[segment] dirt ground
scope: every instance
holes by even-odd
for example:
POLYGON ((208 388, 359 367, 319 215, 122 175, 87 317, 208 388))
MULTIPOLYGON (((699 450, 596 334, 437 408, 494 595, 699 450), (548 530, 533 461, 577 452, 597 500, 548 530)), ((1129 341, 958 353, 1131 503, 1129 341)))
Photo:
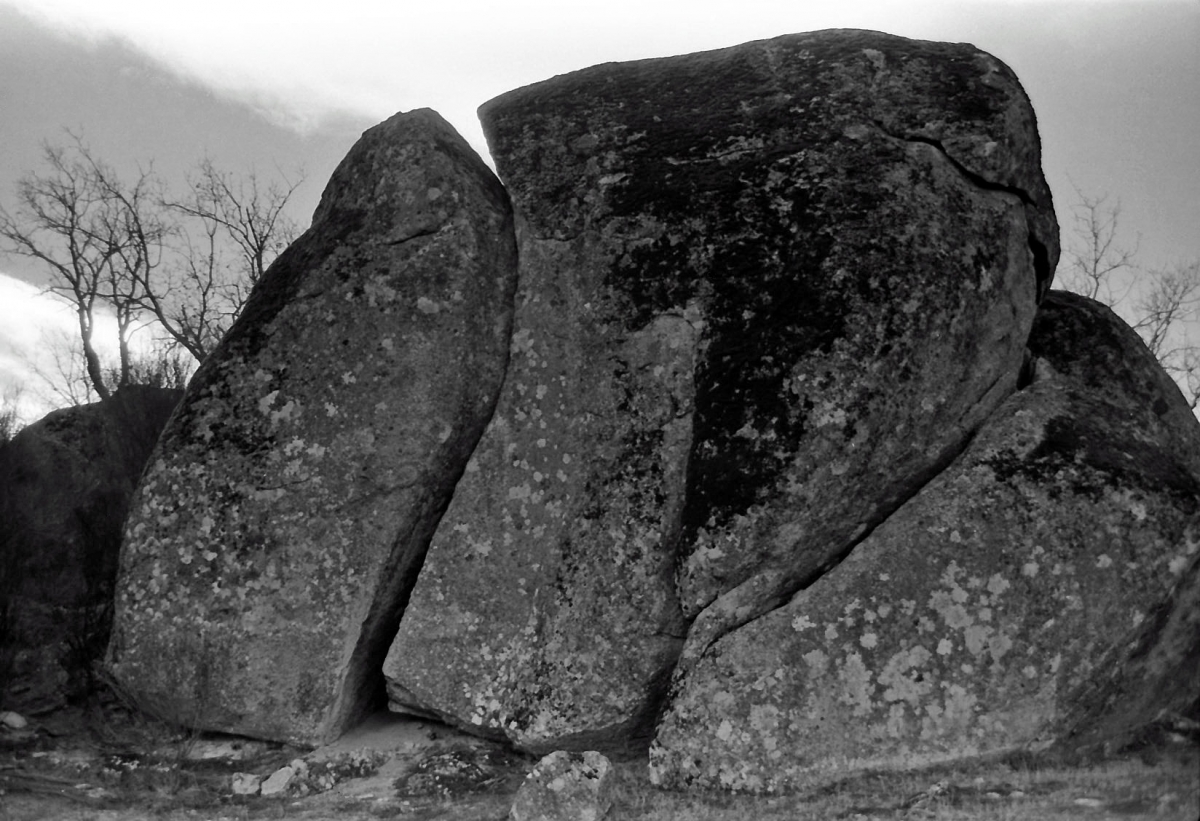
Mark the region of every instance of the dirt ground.
MULTIPOLYGON (((55 707, 28 719, 24 728, 0 728, 0 821, 128 821, 201 819, 205 821, 420 819, 424 821, 497 821, 507 818, 512 797, 535 760, 436 723, 381 712, 332 745, 309 751, 240 738, 181 732, 137 714, 101 691, 86 704, 55 707), (250 791, 273 774, 279 782, 290 772, 292 781, 276 795, 237 794, 235 783, 250 791)), ((1200 748, 1192 741, 1169 733, 1134 754, 1072 765, 1021 758, 918 773, 865 775, 812 793, 772 798, 710 794, 685 795, 654 790, 647 781, 644 761, 619 762, 611 819, 730 821, 745 819, 860 819, 903 818, 999 820, 1004 819, 1175 819, 1193 821, 1200 817, 1200 748)))

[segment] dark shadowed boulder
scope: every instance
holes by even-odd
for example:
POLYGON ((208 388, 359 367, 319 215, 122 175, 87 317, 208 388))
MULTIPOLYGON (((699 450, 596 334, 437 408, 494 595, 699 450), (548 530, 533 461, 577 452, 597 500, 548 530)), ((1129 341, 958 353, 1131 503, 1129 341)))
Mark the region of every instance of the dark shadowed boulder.
POLYGON ((1002 751, 1046 748, 1064 736, 1145 723, 1163 709, 1180 709, 1196 697, 1177 677, 1195 681, 1197 656, 1195 563, 1200 549, 1200 474, 1193 468, 1200 429, 1179 392, 1132 331, 1103 306, 1073 296, 1050 294, 1030 341, 1036 381, 996 410, 961 456, 861 542, 842 563, 773 612, 720 639, 680 683, 651 753, 653 777, 659 784, 712 786, 766 792, 813 787, 864 769, 905 769, 1002 751))
POLYGON ((957 454, 980 423, 1014 389, 1036 301, 1057 259, 1057 229, 1042 171, 1033 111, 1010 69, 971 46, 919 42, 862 30, 788 36, 689 56, 599 66, 510 92, 480 110, 497 169, 513 197, 522 259, 511 364, 497 411, 442 522, 385 667, 392 703, 510 738, 528 750, 612 748, 644 737, 677 656, 685 622, 696 617, 682 654, 685 667, 723 633, 770 609, 830 565, 957 454))
POLYGON ((116 392, 109 400, 57 410, 20 431, 11 442, 0 449, 0 489, 4 539, 25 556, 21 594, 49 605, 77 606, 94 597, 88 591, 106 581, 110 592, 116 569, 121 527, 135 486, 161 430, 183 391, 131 385, 116 392))
POLYGON ((1162 442, 1193 475, 1200 476, 1200 427, 1186 401, 1181 401, 1179 388, 1132 329, 1109 308, 1098 302, 1079 295, 1062 291, 1051 291, 1039 306, 1028 345, 1036 368, 1051 369, 1094 391, 1119 397, 1128 407, 1133 419, 1150 437, 1162 442))
MULTIPOLYGON (((1193 545, 1191 566, 1181 574, 1171 594, 1155 604, 1137 630, 1125 633, 1094 666, 1096 673, 1069 697, 1055 733, 1057 749, 1075 752, 1107 752, 1144 742, 1157 725, 1183 716, 1200 722, 1200 545, 1193 545)), ((1124 322, 1107 307, 1079 295, 1052 291, 1039 308, 1029 348, 1043 369, 1050 368, 1099 392, 1111 390, 1131 400, 1126 412, 1147 437, 1160 442, 1195 476, 1200 477, 1200 426, 1172 380, 1124 322)), ((1142 460, 1154 460, 1153 454, 1144 454, 1142 460)))
POLYGON ((244 313, 194 379, 146 474, 128 520, 108 664, 118 684, 143 706, 190 726, 310 744, 332 739, 361 716, 383 692, 379 667, 435 524, 494 406, 507 359, 515 272, 515 246, 509 201, 499 182, 461 138, 434 112, 422 110, 396 116, 366 132, 331 178, 310 229, 277 260, 251 295, 244 313))
MULTIPOLYGON (((121 389, 106 401, 57 410, 20 431, 13 440, 0 448, 0 611, 0 642, 35 651, 37 672, 20 663, 12 673, 22 679, 28 673, 85 673, 92 653, 102 652, 107 633, 122 527, 135 486, 158 437, 183 391, 131 385, 121 389)), ((44 695, 45 682, 24 682, 44 695)))

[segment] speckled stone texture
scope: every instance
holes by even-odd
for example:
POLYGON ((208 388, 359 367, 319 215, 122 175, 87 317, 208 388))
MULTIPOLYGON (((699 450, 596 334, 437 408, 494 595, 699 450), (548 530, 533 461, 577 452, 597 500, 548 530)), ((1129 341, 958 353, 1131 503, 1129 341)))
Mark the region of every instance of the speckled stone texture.
POLYGON ((679 663, 686 668, 720 635, 776 606, 839 557, 958 453, 977 426, 1014 389, 1036 301, 1057 261, 1057 226, 1042 173, 1033 110, 1010 69, 971 46, 921 42, 865 31, 826 31, 681 57, 599 66, 510 92, 480 110, 497 168, 513 199, 522 257, 512 363, 498 409, 440 527, 385 667, 392 702, 511 739, 526 750, 608 748, 643 736, 677 655, 685 621, 695 618, 679 663))
MULTIPOLYGON (((1055 744, 1059 749, 1085 753, 1116 750, 1143 740, 1159 721, 1182 715, 1200 721, 1200 549, 1193 548, 1191 564, 1179 577, 1170 595, 1153 603, 1139 629, 1123 634, 1094 665, 1094 674, 1064 701, 1064 709, 1055 727, 1055 744)), ((1129 327, 1107 307, 1079 295, 1052 291, 1039 308, 1029 346, 1040 370, 1054 370, 1099 392, 1113 391, 1125 399, 1131 424, 1172 454, 1178 465, 1200 478, 1200 426, 1177 387, 1129 327)), ((1135 456, 1142 464, 1153 464, 1158 457, 1151 452, 1135 456)))
POLYGON ((1073 728, 1117 722, 1112 710, 1154 712, 1136 698, 1154 688, 1180 691, 1172 677, 1195 669, 1196 639, 1186 637, 1195 595, 1194 565, 1200 552, 1200 476, 1192 465, 1198 427, 1179 393, 1133 333, 1105 308, 1077 297, 1052 294, 1030 341, 1037 380, 999 407, 960 457, 858 545, 840 565, 776 610, 717 641, 679 685, 651 752, 651 776, 658 784, 769 792, 818 786, 862 769, 904 769, 991 752, 1045 747, 1073 728), (1116 685, 1088 698, 1098 682, 1111 679, 1116 685), (1159 612, 1175 587, 1176 605, 1159 612))
POLYGON ((193 727, 312 745, 334 738, 371 704, 379 686, 378 671, 434 526, 494 408, 507 360, 516 264, 511 207, 501 185, 467 144, 434 111, 400 114, 367 131, 335 171, 314 217, 313 226, 276 261, 256 289, 238 322, 195 377, 146 472, 127 524, 108 667, 123 690, 152 711, 193 727))

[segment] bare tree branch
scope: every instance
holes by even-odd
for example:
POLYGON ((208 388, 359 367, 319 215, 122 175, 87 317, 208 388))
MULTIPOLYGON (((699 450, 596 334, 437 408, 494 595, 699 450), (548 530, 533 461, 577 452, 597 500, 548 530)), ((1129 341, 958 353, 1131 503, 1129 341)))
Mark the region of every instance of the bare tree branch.
POLYGON ((172 199, 152 166, 140 167, 128 182, 93 154, 81 137, 68 131, 67 146, 43 144, 44 171, 26 173, 17 184, 18 206, 13 215, 0 208, 0 250, 41 262, 52 276, 49 290, 67 297, 75 308, 83 370, 90 385, 82 394, 74 380, 75 367, 60 366, 58 377, 68 382, 58 393, 71 401, 87 401, 92 393, 106 399, 114 389, 146 376, 130 341, 140 328, 157 322, 175 345, 199 362, 208 356, 236 318, 252 286, 299 231, 285 209, 301 181, 263 183, 253 172, 242 179, 218 170, 210 160, 203 160, 189 179, 189 193, 181 200, 172 199), (114 367, 103 364, 97 348, 97 318, 103 310, 116 318, 118 358, 114 367))
POLYGON ((189 179, 190 190, 184 200, 162 200, 162 207, 179 218, 171 270, 162 282, 147 288, 142 307, 152 313, 180 345, 201 361, 206 358, 235 320, 250 291, 272 261, 300 232, 285 210, 301 180, 262 185, 254 172, 241 179, 219 170, 206 158, 189 179))
POLYGON ((23 390, 21 386, 13 384, 5 384, 0 391, 0 447, 11 440, 22 427, 20 407, 23 390))
POLYGON ((1116 294, 1116 276, 1119 272, 1132 269, 1138 246, 1131 249, 1125 247, 1118 242, 1121 208, 1120 201, 1108 206, 1108 195, 1090 196, 1075 186, 1077 201, 1072 208, 1073 240, 1067 244, 1065 255, 1071 263, 1063 275, 1063 284, 1066 289, 1113 306, 1125 299, 1126 293, 1116 294))
POLYGON ((1067 267, 1062 276, 1063 287, 1109 305, 1138 332, 1152 354, 1175 380, 1194 412, 1200 407, 1200 293, 1200 260, 1171 268, 1142 271, 1135 265, 1136 245, 1131 250, 1120 243, 1118 235, 1120 204, 1107 205, 1107 196, 1092 197, 1075 188, 1079 202, 1074 207, 1073 235, 1065 238, 1067 267), (1128 282, 1119 281, 1129 274, 1128 282))

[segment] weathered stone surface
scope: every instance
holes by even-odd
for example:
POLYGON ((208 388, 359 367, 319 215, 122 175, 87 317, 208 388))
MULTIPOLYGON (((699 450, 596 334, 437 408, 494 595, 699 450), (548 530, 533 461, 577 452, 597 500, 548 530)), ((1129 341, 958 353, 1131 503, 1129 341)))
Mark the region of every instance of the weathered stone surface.
POLYGON ((517 216, 522 268, 511 366, 497 411, 446 514, 385 666, 392 702, 513 739, 527 750, 606 748, 642 734, 680 647, 681 619, 694 617, 684 664, 727 630, 769 609, 839 556, 956 454, 988 413, 1014 388, 1036 299, 1057 259, 1057 236, 1029 102, 1009 69, 971 46, 923 43, 871 32, 834 31, 790 36, 709 53, 587 69, 506 94, 481 108, 485 131, 517 216), (682 554, 677 603, 670 574, 682 554))
POLYGON ((1200 554, 1199 550, 1169 596, 1151 610, 1139 629, 1125 636, 1095 663, 1093 676, 1066 699, 1066 709, 1054 729, 1056 749, 1076 755, 1108 754, 1153 740, 1152 733, 1175 722, 1200 722, 1200 608, 1200 554))
POLYGON ((1190 617, 1176 608, 1160 664, 1141 664, 1133 651, 1158 607, 1182 579, 1200 551, 1200 477, 1178 443, 1195 439, 1196 420, 1174 413, 1184 401, 1134 335, 1101 305, 1053 294, 1029 347, 1041 356, 1035 365, 1036 382, 1000 407, 960 457, 860 543, 842 563, 780 608, 717 641, 681 683, 651 751, 652 776, 659 784, 697 784, 766 792, 816 785, 861 769, 902 769, 989 752, 1048 745, 1078 718, 1080 693, 1102 675, 1159 685, 1195 661, 1195 639, 1183 640, 1190 617))
POLYGON ((243 315, 194 379, 143 480, 127 528, 109 667, 120 685, 143 705, 192 726, 312 744, 334 738, 369 705, 379 685, 378 669, 434 526, 494 406, 507 358, 515 277, 515 241, 507 197, 497 180, 452 128, 432 111, 401 114, 366 132, 335 172, 314 217, 313 227, 279 258, 253 293, 243 315))
POLYGON ((542 758, 526 778, 517 792, 509 814, 510 821, 599 821, 607 816, 613 802, 612 795, 616 774, 607 758, 597 751, 578 752, 556 751, 542 758))
POLYGON ((1039 305, 1028 346, 1036 368, 1050 368, 1124 405, 1133 416, 1130 422, 1169 451, 1196 476, 1200 476, 1200 427, 1175 383, 1132 329, 1109 308, 1098 302, 1079 295, 1061 291, 1051 291, 1039 305))
MULTIPOLYGON (((1076 691, 1064 700, 1064 712, 1056 724, 1054 734, 1058 748, 1087 752, 1119 749, 1124 744, 1137 743, 1147 728, 1165 717, 1184 715, 1200 720, 1200 555, 1196 555, 1168 597, 1154 605, 1138 630, 1123 635, 1094 666, 1096 672, 1076 691)), ((1101 393, 1123 399, 1131 426, 1162 446, 1195 476, 1200 478, 1200 428, 1177 386, 1131 329, 1106 306, 1074 294, 1052 291, 1039 308, 1029 346, 1037 367, 1050 368, 1101 393)), ((1141 454, 1139 459, 1153 462, 1154 454, 1141 454)))

